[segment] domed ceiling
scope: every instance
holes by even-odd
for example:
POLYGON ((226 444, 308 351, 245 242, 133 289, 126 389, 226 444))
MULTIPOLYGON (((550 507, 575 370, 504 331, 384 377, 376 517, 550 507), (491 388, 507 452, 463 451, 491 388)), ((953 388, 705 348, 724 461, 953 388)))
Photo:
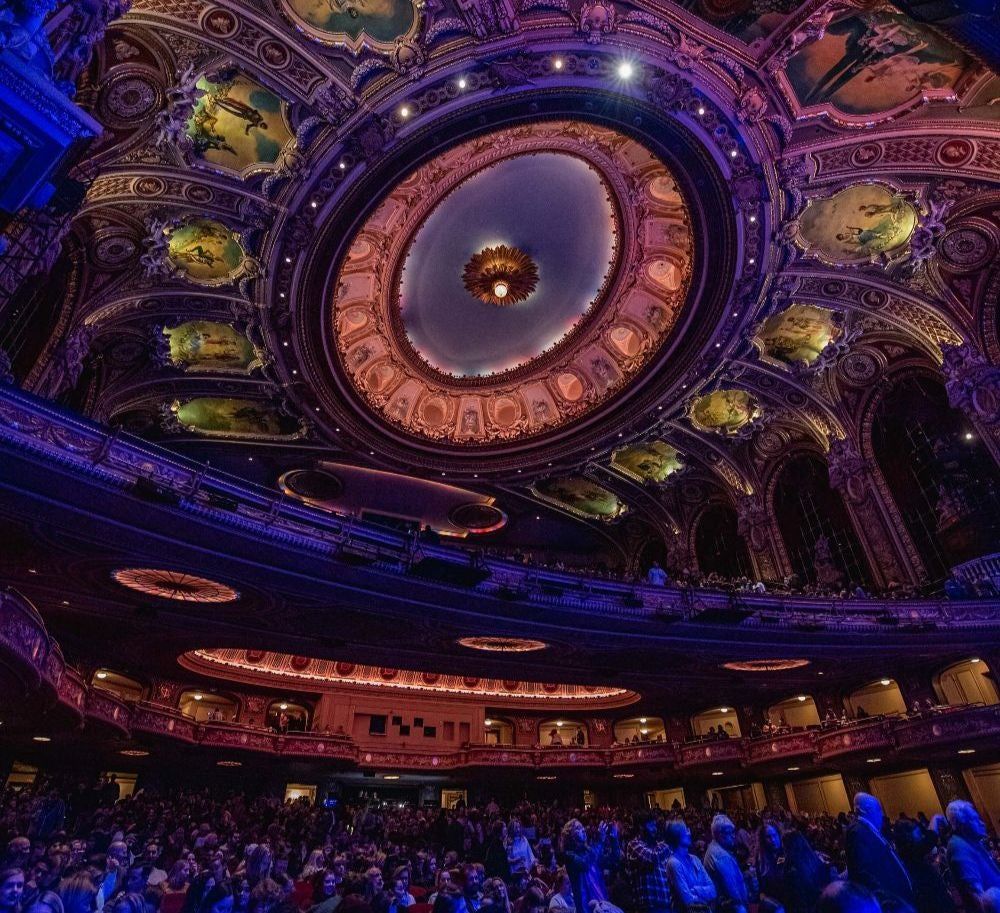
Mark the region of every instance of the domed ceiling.
POLYGON ((831 482, 844 491, 874 576, 910 578, 916 547, 876 515, 889 497, 856 468, 870 457, 871 417, 879 392, 906 370, 939 379, 996 454, 996 415, 976 380, 999 359, 997 235, 1000 79, 952 21, 927 22, 927 4, 583 0, 387 0, 325 4, 304 0, 135 0, 118 20, 94 22, 82 7, 58 25, 57 48, 72 46, 72 35, 100 36, 88 65, 56 74, 78 85, 75 99, 107 129, 72 173, 86 193, 78 212, 37 237, 47 275, 15 302, 30 327, 14 323, 0 339, 24 388, 265 487, 277 506, 292 497, 327 510, 364 514, 355 493, 377 491, 370 504, 386 523, 431 519, 445 534, 476 532, 476 543, 541 552, 563 545, 594 563, 636 568, 656 553, 676 565, 696 564, 695 528, 707 511, 724 507, 763 577, 788 573, 772 519, 776 475, 790 454, 806 453, 828 462, 831 482), (405 504, 431 482, 455 488, 425 511, 405 504))
POLYGON ((355 234, 337 276, 333 332, 342 367, 365 402, 380 418, 416 436, 462 444, 512 440, 543 433, 598 407, 637 375, 659 348, 677 319, 690 283, 692 242, 689 214, 668 169, 645 147, 621 133, 580 122, 556 120, 494 132, 453 147, 401 180, 355 234))

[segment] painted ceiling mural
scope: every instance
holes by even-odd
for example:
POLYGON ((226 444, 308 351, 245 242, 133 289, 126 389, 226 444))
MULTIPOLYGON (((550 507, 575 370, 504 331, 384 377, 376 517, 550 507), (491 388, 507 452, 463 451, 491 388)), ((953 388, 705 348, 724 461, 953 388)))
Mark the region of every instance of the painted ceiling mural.
POLYGON ((208 460, 224 447, 241 473, 275 493, 333 511, 348 497, 347 469, 384 473, 376 506, 398 517, 404 476, 461 492, 435 502, 435 527, 451 535, 512 535, 518 514, 556 516, 624 544, 633 519, 659 530, 683 529, 707 496, 730 504, 748 530, 756 508, 748 500, 787 446, 862 448, 861 404, 900 363, 913 364, 968 392, 974 367, 1000 359, 995 301, 1000 159, 1000 78, 940 26, 917 21, 906 3, 687 0, 669 4, 598 0, 276 0, 272 3, 133 0, 128 12, 89 34, 102 35, 84 72, 74 72, 78 100, 106 129, 75 172, 87 194, 64 235, 39 237, 49 267, 59 252, 51 337, 28 356, 10 353, 24 387, 208 460))

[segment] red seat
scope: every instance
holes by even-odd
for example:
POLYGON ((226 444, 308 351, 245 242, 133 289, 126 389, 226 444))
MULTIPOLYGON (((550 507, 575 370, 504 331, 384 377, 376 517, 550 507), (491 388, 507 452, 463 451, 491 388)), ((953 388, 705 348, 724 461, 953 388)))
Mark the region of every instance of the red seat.
POLYGON ((407 908, 407 913, 432 913, 433 905, 429 903, 416 903, 407 908))
POLYGON ((419 904, 426 900, 428 893, 428 889, 424 887, 414 885, 409 887, 409 891, 414 898, 415 901, 419 904))

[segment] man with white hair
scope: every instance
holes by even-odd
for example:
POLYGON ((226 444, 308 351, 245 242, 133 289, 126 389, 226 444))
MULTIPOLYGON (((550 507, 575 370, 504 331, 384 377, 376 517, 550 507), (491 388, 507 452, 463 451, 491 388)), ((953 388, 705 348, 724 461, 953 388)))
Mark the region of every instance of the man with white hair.
POLYGON ((983 844, 986 833, 986 827, 974 806, 969 802, 957 800, 949 804, 946 811, 947 819, 954 833, 948 844, 947 856, 955 884, 959 890, 966 908, 971 913, 984 913, 989 907, 988 893, 993 889, 1000 892, 1000 868, 983 844))
POLYGON ((744 876, 734 852, 736 845, 736 827, 730 818, 722 813, 714 817, 711 826, 713 839, 705 853, 704 862, 705 868, 716 886, 721 909, 729 913, 748 913, 749 901, 749 894, 744 876))
POLYGON ((854 809, 856 820, 846 831, 846 850, 848 874, 850 881, 860 884, 869 889, 884 906, 894 909, 904 904, 912 907, 914 903, 913 888, 907 869, 892 845, 883 834, 884 812, 877 798, 867 793, 859 792, 854 796, 854 809))

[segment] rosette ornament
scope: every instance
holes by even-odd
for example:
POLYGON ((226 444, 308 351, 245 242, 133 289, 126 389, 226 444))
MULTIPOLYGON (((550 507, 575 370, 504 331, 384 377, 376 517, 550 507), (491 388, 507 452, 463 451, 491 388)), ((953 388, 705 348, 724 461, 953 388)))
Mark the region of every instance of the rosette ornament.
POLYGON ((527 299, 535 289, 539 278, 537 266, 529 256, 518 248, 505 245, 485 248, 472 256, 463 271, 463 282, 466 288, 473 296, 486 303, 502 307, 515 305, 527 299))

